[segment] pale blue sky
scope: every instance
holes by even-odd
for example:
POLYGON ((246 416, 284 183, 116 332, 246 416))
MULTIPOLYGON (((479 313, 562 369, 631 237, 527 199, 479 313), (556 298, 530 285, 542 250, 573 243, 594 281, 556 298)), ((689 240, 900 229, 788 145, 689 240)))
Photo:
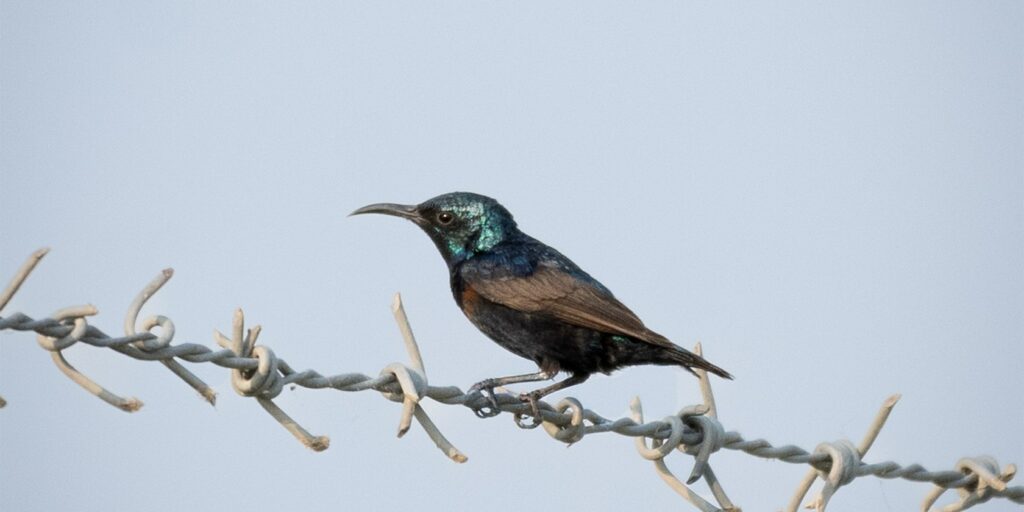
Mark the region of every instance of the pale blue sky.
MULTIPOLYGON (((174 318, 178 342, 212 343, 212 329, 228 330, 236 306, 265 328, 261 340, 296 368, 373 374, 406 356, 388 309, 392 292, 402 291, 433 383, 466 387, 482 378, 532 371, 532 364, 503 351, 467 323, 450 298, 444 266, 432 245, 413 225, 389 218, 345 218, 354 208, 377 201, 414 202, 455 189, 492 195, 512 210, 524 230, 560 249, 610 288, 654 329, 685 346, 701 340, 709 357, 738 377, 715 385, 723 423, 747 436, 811 449, 821 441, 860 437, 886 396, 904 395, 868 457, 949 470, 961 456, 991 454, 1002 463, 1024 463, 1024 324, 1024 6, 1019 2, 562 3, 536 2, 16 2, 0 1, 0 278, 6 281, 30 252, 44 245, 54 249, 4 314, 20 311, 39 317, 71 304, 96 304, 95 325, 117 334, 131 298, 163 267, 177 274, 145 311, 174 318)), ((623 436, 597 435, 567 449, 540 431, 518 431, 507 417, 480 421, 466 408, 424 404, 440 427, 471 459, 461 467, 446 460, 417 426, 401 441, 394 438, 400 407, 372 393, 288 390, 277 401, 303 425, 334 440, 330 450, 316 455, 299 445, 252 401, 233 394, 225 369, 191 366, 222 393, 212 409, 162 367, 84 346, 68 350, 71 362, 113 390, 145 401, 142 411, 129 416, 86 394, 57 371, 29 334, 2 332, 0 336, 0 392, 10 403, 0 414, 0 509, 14 511, 353 509, 522 510, 542 503, 552 509, 686 509, 623 436)), ((608 417, 625 415, 629 398, 639 394, 650 417, 662 417, 700 400, 696 380, 671 368, 634 368, 565 392, 608 417)), ((806 468, 725 452, 712 459, 728 493, 747 511, 784 507, 806 468)), ((838 492, 830 511, 915 510, 929 485, 863 478, 838 492)), ((691 460, 679 455, 669 465, 686 476, 691 460)), ((979 510, 1010 510, 1008 503, 989 503, 979 510)))

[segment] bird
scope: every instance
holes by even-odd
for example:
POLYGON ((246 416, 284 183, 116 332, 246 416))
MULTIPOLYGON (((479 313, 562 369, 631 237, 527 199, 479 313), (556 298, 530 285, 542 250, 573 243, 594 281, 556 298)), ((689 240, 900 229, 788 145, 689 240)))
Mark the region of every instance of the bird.
POLYGON ((557 250, 521 231, 511 213, 495 199, 470 192, 453 192, 440 195, 415 205, 376 203, 356 209, 349 215, 380 214, 407 219, 421 228, 435 244, 448 268, 451 289, 455 302, 473 325, 504 349, 536 363, 539 372, 486 379, 473 385, 467 394, 479 391, 489 400, 494 415, 499 412, 493 388, 510 384, 552 380, 561 372, 568 373, 568 378, 518 396, 521 401, 528 402, 538 423, 540 418, 537 402, 542 397, 585 381, 596 372, 607 374, 624 367, 642 365, 676 365, 695 375, 695 367, 731 380, 731 374, 700 356, 681 347, 649 328, 606 287, 557 250))

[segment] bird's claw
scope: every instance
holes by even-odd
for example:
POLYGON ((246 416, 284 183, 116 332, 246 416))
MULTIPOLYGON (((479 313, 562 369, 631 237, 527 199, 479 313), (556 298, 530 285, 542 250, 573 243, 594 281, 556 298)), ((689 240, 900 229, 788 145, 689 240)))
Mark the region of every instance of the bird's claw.
POLYGON ((536 394, 531 392, 532 393, 524 393, 519 396, 520 400, 529 404, 531 409, 532 418, 532 422, 528 423, 524 422, 526 415, 520 413, 515 413, 514 420, 517 426, 524 429, 535 429, 543 423, 538 404, 538 398, 536 394))
POLYGON ((474 414, 480 418, 488 418, 496 416, 501 413, 493 390, 494 385, 489 379, 475 384, 468 390, 467 394, 472 394, 478 392, 487 400, 487 404, 477 407, 472 407, 474 414))

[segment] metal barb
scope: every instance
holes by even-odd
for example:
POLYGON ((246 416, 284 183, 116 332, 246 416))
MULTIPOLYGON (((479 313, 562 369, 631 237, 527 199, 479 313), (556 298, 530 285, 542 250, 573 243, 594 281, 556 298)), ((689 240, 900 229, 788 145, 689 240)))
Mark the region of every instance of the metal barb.
MULTIPOLYGON (((19 269, 7 286, 0 294, 0 312, 4 309, 11 299, 21 286, 35 267, 45 255, 49 252, 49 248, 41 248, 31 254, 19 269)), ((0 397, 0 408, 4 408, 7 404, 6 400, 0 397)))
POLYGON ((391 306, 392 312, 401 333, 413 368, 403 367, 397 363, 388 366, 399 381, 403 391, 403 409, 398 431, 398 438, 404 437, 411 425, 412 417, 415 417, 438 448, 452 460, 458 463, 464 463, 469 459, 453 445, 439 430, 419 403, 428 384, 425 368, 419 348, 414 336, 405 311, 400 294, 396 293, 391 306))
POLYGON ((842 473, 852 471, 875 441, 895 405, 902 396, 898 393, 886 398, 861 442, 856 448, 856 454, 851 454, 850 447, 837 448, 833 447, 826 451, 831 461, 832 467, 831 474, 817 469, 810 469, 799 485, 796 492, 787 507, 786 512, 795 512, 816 478, 820 475, 827 481, 819 495, 805 508, 813 508, 820 512, 824 511, 830 498, 842 484, 853 478, 842 473), (855 463, 851 464, 845 463, 855 458, 855 463), (840 458, 840 454, 846 455, 845 459, 840 458))
POLYGON ((48 253, 50 249, 44 247, 36 251, 29 256, 0 295, 0 312, 5 307, 27 278, 44 256, 48 253))
MULTIPOLYGON (((1017 469, 1014 464, 1009 464, 1000 472, 998 468, 998 463, 994 458, 986 456, 970 458, 964 458, 957 462, 956 468, 972 482, 956 489, 959 495, 959 501, 947 505, 938 510, 942 512, 958 512, 997 497, 1006 497, 1018 503, 1024 503, 1020 498, 1020 487, 1009 488, 1005 485, 1015 477, 1017 469)), ((949 489, 937 486, 925 498, 921 510, 926 512, 933 510, 932 505, 949 489)))
MULTIPOLYGON (((138 334, 136 330, 138 315, 145 304, 173 275, 173 269, 167 268, 158 274, 135 298, 129 307, 125 317, 124 330, 126 336, 134 336, 138 334)), ((152 352, 163 348, 169 345, 173 339, 175 330, 173 322, 167 317, 159 315, 147 317, 141 325, 143 332, 148 332, 154 327, 160 326, 161 330, 160 334, 154 337, 137 341, 132 344, 138 349, 147 352, 152 352)), ((216 392, 207 384, 173 359, 160 359, 161 363, 195 390, 211 405, 215 405, 216 399, 216 392)))
POLYGON ((280 424, 305 446, 316 451, 323 451, 329 447, 330 439, 325 436, 315 436, 300 425, 271 400, 284 388, 282 368, 287 368, 287 364, 279 360, 270 348, 255 343, 261 329, 258 325, 248 331, 244 330, 244 312, 238 308, 232 318, 232 337, 229 339, 219 332, 214 333, 215 340, 220 346, 229 348, 239 359, 255 359, 257 363, 256 368, 234 368, 231 372, 232 387, 239 395, 256 398, 258 403, 280 424))
MULTIPOLYGON (((704 404, 707 409, 706 415, 698 420, 710 419, 714 422, 706 422, 702 429, 703 436, 700 450, 695 458, 695 464, 687 483, 692 484, 702 476, 722 509, 739 512, 740 508, 736 507, 728 497, 708 461, 711 454, 721 448, 724 430, 718 420, 717 410, 710 380, 706 371, 698 368, 696 372, 699 378, 704 404)), ((693 350, 698 356, 703 356, 702 344, 698 341, 693 350)))
POLYGON ((83 339, 90 327, 84 317, 96 315, 99 311, 91 305, 64 308, 51 315, 58 325, 68 326, 63 322, 71 321, 72 325, 65 335, 59 338, 41 333, 37 334, 37 342, 44 349, 49 351, 56 367, 70 379, 84 389, 108 403, 126 412, 134 412, 143 406, 142 402, 135 398, 123 398, 100 385, 78 370, 65 359, 62 351, 83 339))
MULTIPOLYGON (((666 484, 694 506, 703 512, 719 512, 721 509, 713 505, 679 480, 669 469, 664 461, 664 457, 676 447, 683 438, 683 421, 677 416, 671 416, 666 418, 672 429, 670 436, 665 440, 652 438, 650 448, 643 437, 636 437, 635 442, 636 448, 642 457, 653 461, 658 475, 666 484)), ((639 397, 635 397, 630 403, 631 418, 635 424, 640 425, 644 424, 644 419, 641 401, 639 397)))

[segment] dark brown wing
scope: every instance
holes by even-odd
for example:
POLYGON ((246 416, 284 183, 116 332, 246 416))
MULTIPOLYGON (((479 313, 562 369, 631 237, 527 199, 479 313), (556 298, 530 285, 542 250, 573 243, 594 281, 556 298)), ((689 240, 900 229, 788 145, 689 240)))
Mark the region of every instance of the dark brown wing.
POLYGON ((566 323, 607 333, 625 335, 657 345, 672 347, 676 346, 662 336, 647 329, 635 314, 608 292, 586 281, 558 268, 541 265, 530 275, 525 277, 510 277, 503 279, 474 280, 470 286, 482 297, 490 301, 524 312, 545 312, 566 323))

